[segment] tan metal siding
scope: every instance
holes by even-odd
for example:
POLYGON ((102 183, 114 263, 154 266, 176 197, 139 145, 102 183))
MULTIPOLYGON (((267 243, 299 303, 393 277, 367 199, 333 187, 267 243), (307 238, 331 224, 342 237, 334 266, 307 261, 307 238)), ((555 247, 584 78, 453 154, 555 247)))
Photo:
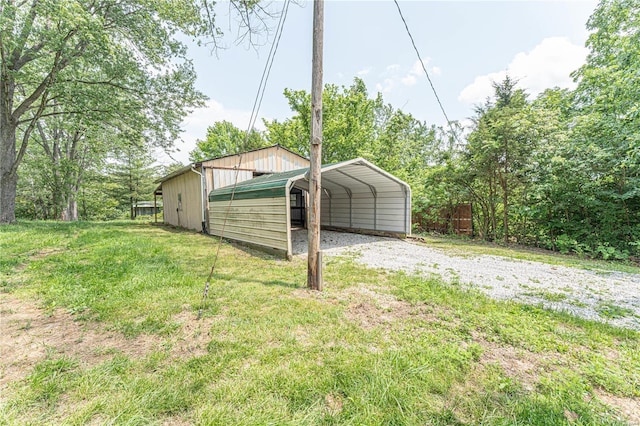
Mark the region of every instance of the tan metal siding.
MULTIPOLYGON (((241 161, 239 167, 241 169, 247 169, 260 172, 281 172, 293 170, 309 166, 309 161, 280 147, 271 147, 265 149, 249 152, 242 155, 241 161)), ((203 162, 204 166, 210 168, 231 168, 238 167, 239 155, 234 155, 226 157, 203 162)))
POLYGON ((198 231, 202 231, 202 205, 201 184, 201 179, 199 175, 193 172, 188 172, 162 183, 164 210, 164 222, 168 224, 198 231), (181 200, 182 210, 178 211, 178 194, 181 194, 181 200))
POLYGON ((288 214, 285 196, 277 198, 269 198, 242 200, 234 200, 229 208, 229 201, 209 202, 209 230, 212 235, 221 235, 223 223, 226 214, 227 219, 223 237, 276 249, 289 253, 288 223, 288 214))
POLYGON ((232 185, 236 182, 242 182, 253 178, 253 172, 244 170, 216 169, 212 169, 213 177, 213 186, 209 190, 209 192, 214 189, 216 189, 232 185))

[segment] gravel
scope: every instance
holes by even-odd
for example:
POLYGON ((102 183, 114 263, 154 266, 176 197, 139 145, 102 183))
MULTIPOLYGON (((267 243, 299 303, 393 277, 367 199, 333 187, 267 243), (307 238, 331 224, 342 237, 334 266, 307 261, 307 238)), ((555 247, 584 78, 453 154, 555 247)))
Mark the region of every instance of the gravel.
MULTIPOLYGON (((322 231, 321 246, 324 256, 351 256, 358 262, 369 267, 398 271, 425 276, 438 275, 450 282, 455 282, 482 292, 495 299, 515 301, 566 312, 582 318, 604 322, 621 327, 640 330, 640 274, 594 271, 489 255, 472 255, 458 256, 411 241, 354 234, 322 231)), ((305 254, 307 249, 306 230, 293 232, 293 254, 305 254)))

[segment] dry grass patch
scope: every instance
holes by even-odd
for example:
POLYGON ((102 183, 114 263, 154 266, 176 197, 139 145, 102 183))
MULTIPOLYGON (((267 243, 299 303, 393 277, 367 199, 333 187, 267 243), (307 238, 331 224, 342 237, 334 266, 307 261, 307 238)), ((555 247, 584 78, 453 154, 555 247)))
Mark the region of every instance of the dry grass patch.
POLYGON ((640 425, 640 398, 634 398, 612 395, 601 389, 594 389, 594 394, 605 404, 613 408, 626 420, 632 425, 636 426, 640 425))
POLYGON ((118 353, 135 358, 143 358, 155 351, 168 351, 169 359, 183 359, 207 354, 207 346, 211 339, 210 330, 213 323, 222 320, 222 315, 197 320, 195 312, 185 310, 174 316, 174 320, 178 325, 178 329, 168 338, 164 339, 156 335, 141 334, 133 338, 127 338, 121 333, 108 330, 100 323, 77 321, 74 316, 59 308, 49 312, 38 307, 34 302, 23 300, 9 294, 0 294, 1 323, 3 331, 0 335, 0 388, 23 379, 30 373, 37 364, 51 356, 64 357, 80 360, 84 368, 89 368, 110 359, 118 353))
POLYGON ((0 347, 3 355, 0 361, 1 374, 0 379, 0 387, 22 379, 40 362, 53 354, 81 360, 84 366, 89 367, 104 361, 117 352, 137 357, 146 355, 159 346, 161 342, 156 336, 141 335, 136 339, 127 339, 119 333, 107 331, 97 324, 77 322, 71 314, 58 308, 49 313, 38 307, 35 303, 19 299, 9 294, 1 294, 0 299, 0 308, 2 312, 2 324, 3 332, 0 336, 0 347))

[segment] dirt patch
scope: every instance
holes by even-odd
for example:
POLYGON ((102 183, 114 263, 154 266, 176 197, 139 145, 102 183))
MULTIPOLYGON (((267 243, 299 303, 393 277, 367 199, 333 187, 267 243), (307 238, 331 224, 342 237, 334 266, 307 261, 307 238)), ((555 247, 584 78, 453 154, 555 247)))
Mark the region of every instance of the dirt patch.
POLYGON ((86 366, 94 365, 107 359, 116 352, 132 356, 142 356, 157 348, 160 343, 158 337, 142 335, 135 339, 128 339, 118 333, 102 330, 98 325, 78 322, 70 314, 58 309, 49 314, 40 309, 32 302, 28 302, 3 293, 0 299, 1 322, 3 331, 0 335, 0 389, 11 382, 24 378, 36 364, 50 356, 66 356, 78 359, 86 366))
POLYGON ((325 402, 326 408, 329 414, 333 416, 339 415, 343 408, 343 399, 340 395, 334 394, 327 394, 325 398, 325 402))
POLYGON ((631 425, 640 426, 640 398, 635 398, 616 396, 608 393, 601 389, 595 389, 594 394, 605 404, 616 409, 631 425))
POLYGON ((389 326, 395 322, 402 321, 411 318, 429 322, 439 321, 437 317, 428 306, 422 303, 414 304, 405 301, 399 300, 392 295, 365 286, 360 286, 348 289, 344 291, 338 296, 340 299, 350 301, 344 314, 348 319, 357 323, 365 330, 371 329, 380 326, 389 326))
POLYGON ((523 350, 519 350, 513 347, 507 346, 499 346, 489 342, 484 341, 480 343, 483 350, 479 363, 484 366, 497 365, 510 377, 517 379, 524 387, 528 391, 532 391, 539 380, 539 376, 544 370, 544 364, 549 362, 547 355, 541 354, 536 354, 523 350))
MULTIPOLYGON (((532 391, 538 382, 541 374, 557 369, 562 365, 562 360, 558 355, 534 353, 507 346, 499 346, 490 342, 482 341, 480 343, 484 350, 479 363, 483 367, 490 365, 498 365, 510 377, 517 379, 527 391, 532 391)), ((607 405, 613 408, 627 421, 633 425, 640 426, 640 398, 621 397, 610 394, 601 389, 594 389, 594 395, 607 405)), ((565 418, 571 420, 578 415, 566 409, 565 418)))
POLYGON ((66 249, 62 248, 55 248, 49 247, 51 248, 46 248, 39 251, 31 255, 29 258, 30 261, 36 260, 40 260, 51 255, 62 253, 66 251, 66 249))
POLYGON ((198 320, 195 313, 189 310, 189 306, 184 306, 183 311, 173 318, 179 325, 178 331, 171 340, 171 358, 180 358, 202 356, 208 353, 207 347, 212 338, 210 331, 213 323, 217 322, 223 319, 224 315, 219 315, 198 320))
POLYGON ((168 351, 170 359, 179 359, 207 354, 207 346, 211 339, 210 331, 212 323, 221 319, 216 317, 197 320, 194 312, 184 311, 173 318, 179 325, 178 331, 168 338, 143 334, 133 338, 128 338, 118 332, 106 330, 101 323, 76 321, 72 315, 60 309, 47 313, 38 307, 33 302, 22 300, 8 294, 1 294, 0 299, 0 322, 2 326, 0 337, 0 390, 12 382, 18 381, 26 377, 36 364, 52 356, 60 357, 65 356, 79 360, 84 368, 91 367, 107 360, 117 354, 123 354, 136 358, 141 358, 155 351, 168 351))
POLYGON ((412 304, 398 299, 394 296, 385 292, 385 287, 373 287, 361 284, 334 293, 328 292, 317 292, 304 289, 296 289, 291 293, 295 297, 316 300, 335 305, 346 304, 345 317, 349 320, 359 325, 367 331, 380 326, 390 327, 393 323, 412 318, 430 322, 439 321, 437 314, 433 308, 423 303, 412 304))

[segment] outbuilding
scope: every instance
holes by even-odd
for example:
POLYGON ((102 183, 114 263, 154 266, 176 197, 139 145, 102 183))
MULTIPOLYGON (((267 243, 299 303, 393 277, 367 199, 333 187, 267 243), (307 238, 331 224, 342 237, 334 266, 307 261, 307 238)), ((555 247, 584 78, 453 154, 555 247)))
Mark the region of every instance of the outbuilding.
POLYGON ((302 156, 279 145, 274 145, 241 153, 223 156, 190 164, 175 171, 158 180, 159 185, 155 191, 154 197, 161 196, 163 200, 164 210, 164 223, 201 232, 207 232, 206 226, 208 222, 207 195, 210 191, 254 178, 258 176, 304 168, 309 166, 309 160, 302 156))
MULTIPOLYGON (((209 195, 209 233, 249 244, 276 251, 290 258, 292 254, 291 228, 306 226, 306 213, 309 169, 305 168, 286 172, 270 174, 211 191, 209 195)), ((323 166, 321 172, 322 189, 321 210, 321 224, 324 229, 328 229, 386 235, 405 236, 411 233, 411 191, 409 185, 396 177, 362 158, 323 166)))

